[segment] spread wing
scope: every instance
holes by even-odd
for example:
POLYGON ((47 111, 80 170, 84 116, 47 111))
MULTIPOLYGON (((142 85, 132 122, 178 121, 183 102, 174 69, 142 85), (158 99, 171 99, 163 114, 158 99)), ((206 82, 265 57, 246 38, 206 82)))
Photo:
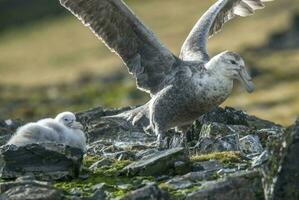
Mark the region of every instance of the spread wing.
POLYGON ((236 16, 240 16, 244 17, 249 16, 253 14, 255 10, 264 8, 264 2, 273 0, 218 0, 215 4, 210 7, 199 20, 194 27, 188 36, 182 47, 180 55, 180 59, 191 61, 200 60, 205 62, 209 61, 209 56, 207 50, 207 46, 208 38, 212 36, 217 32, 221 31, 223 24, 232 19, 236 16))
POLYGON ((163 86, 163 82, 169 75, 173 66, 177 59, 169 50, 165 48, 150 30, 144 26, 141 22, 125 4, 122 0, 60 0, 60 3, 69 10, 76 16, 98 36, 110 49, 112 51, 119 55, 126 65, 129 71, 136 79, 138 88, 145 91, 153 94, 160 90, 163 86))

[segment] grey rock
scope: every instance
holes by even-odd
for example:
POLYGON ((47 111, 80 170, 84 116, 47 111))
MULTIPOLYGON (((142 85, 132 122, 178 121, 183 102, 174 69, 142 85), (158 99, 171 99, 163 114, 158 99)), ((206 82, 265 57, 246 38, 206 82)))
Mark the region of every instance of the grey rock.
POLYGON ((36 180, 34 176, 32 175, 25 175, 27 176, 22 176, 17 178, 16 180, 17 182, 32 181, 36 180))
POLYGON ((103 141, 109 141, 115 143, 121 143, 122 145, 127 144, 128 146, 131 145, 146 143, 155 141, 155 137, 145 134, 143 127, 146 125, 141 123, 142 121, 141 119, 140 124, 134 125, 133 127, 131 123, 123 120, 121 124, 118 120, 117 122, 103 120, 102 117, 107 116, 118 114, 124 111, 131 110, 137 107, 129 107, 117 109, 104 109, 99 107, 93 109, 76 114, 76 116, 81 123, 86 127, 85 132, 87 135, 89 143, 100 140, 103 141))
POLYGON ((136 159, 141 159, 145 157, 153 154, 159 152, 157 149, 145 149, 147 150, 140 151, 136 153, 136 159))
POLYGON ((121 184, 116 186, 119 188, 125 190, 129 190, 133 188, 134 187, 130 184, 121 184))
POLYGON ((161 181, 165 181, 170 179, 172 177, 168 175, 160 175, 162 176, 157 176, 156 179, 156 181, 160 182, 161 181))
POLYGON ((209 122, 216 122, 229 125, 241 125, 249 127, 251 129, 258 129, 275 127, 281 127, 281 126, 269 121, 257 118, 258 117, 247 115, 245 112, 237 110, 233 108, 229 107, 221 108, 222 107, 218 107, 216 108, 210 112, 202 116, 199 120, 202 124, 209 122))
POLYGON ((184 189, 192 187, 194 184, 193 182, 188 179, 179 177, 178 178, 174 178, 166 182, 167 185, 174 189, 184 189))
POLYGON ((122 200, 170 200, 169 195, 164 191, 160 189, 157 185, 153 184, 149 185, 148 185, 136 190, 131 192, 121 199, 122 200))
POLYGON ((250 129, 246 126, 242 125, 229 125, 216 122, 208 122, 203 124, 201 129, 200 132, 200 137, 218 138, 221 137, 233 134, 246 135, 247 135, 250 133, 250 129))
MULTIPOLYGON (((97 108, 76 114, 79 122, 80 121, 86 128, 85 132, 87 133, 89 144, 96 141, 107 142, 111 142, 123 147, 125 146, 146 145, 155 141, 156 137, 145 134, 144 127, 150 122, 144 122, 142 120, 134 126, 125 121, 121 124, 110 121, 103 121, 101 117, 117 114, 125 111, 134 109, 136 107, 126 107, 128 108, 114 109, 107 110, 102 108, 97 108)), ((241 136, 245 136, 251 133, 252 131, 260 129, 270 129, 281 128, 281 126, 265 120, 259 119, 253 116, 250 116, 243 112, 228 107, 224 108, 218 107, 199 118, 188 132, 187 136, 189 141, 198 140, 201 134, 200 133, 203 126, 209 126, 206 124, 213 124, 210 130, 214 132, 218 133, 222 136, 237 134, 241 136)), ((181 135, 172 130, 170 130, 165 142, 165 148, 172 148, 182 146, 181 139, 181 135)))
POLYGON ((267 150, 263 151, 259 156, 255 157, 252 161, 252 168, 258 167, 265 163, 268 159, 269 158, 269 154, 267 150))
POLYGON ((0 183, 0 199, 5 199, 22 200, 26 199, 35 200, 59 200, 63 199, 63 193, 62 191, 55 188, 48 183, 34 180, 21 180, 19 179, 14 182, 10 182, 0 183))
POLYGON ((196 149, 197 153, 209 153, 213 152, 232 151, 238 151, 239 149, 239 136, 236 134, 231 134, 233 135, 229 135, 217 138, 216 139, 212 138, 200 138, 197 144, 196 145, 196 149))
MULTIPOLYGON (((145 123, 138 123, 133 127, 127 122, 123 122, 126 124, 119 124, 108 121, 102 121, 100 117, 121 113, 121 112, 134 109, 136 107, 128 107, 126 108, 106 110, 102 108, 97 108, 77 114, 79 121, 85 125, 87 134, 90 142, 100 141, 103 142, 110 142, 122 147, 139 145, 146 146, 155 140, 155 136, 150 136, 146 134, 143 128, 145 123)), ((198 119, 187 134, 188 141, 196 140, 205 134, 200 134, 203 126, 208 126, 208 124, 212 124, 211 131, 222 136, 238 134, 242 137, 249 134, 253 134, 255 130, 264 129, 282 129, 281 126, 265 120, 259 119, 253 116, 250 116, 243 112, 228 107, 224 108, 218 107, 198 119)), ((165 148, 172 148, 182 146, 182 136, 171 129, 167 135, 170 136, 165 138, 165 148)), ((264 142, 263 137, 260 142, 264 142)))
POLYGON ((82 198, 80 199, 87 200, 105 200, 107 196, 103 190, 101 189, 98 190, 97 189, 91 197, 88 197, 82 198))
POLYGON ((223 108, 219 107, 217 107, 210 112, 202 116, 199 120, 202 124, 209 122, 216 122, 224 124, 233 125, 243 125, 248 126, 248 121, 247 123, 248 116, 245 112, 236 110, 234 108, 228 107, 223 108))
MULTIPOLYGON (((103 151, 107 146, 106 144, 105 144, 101 141, 97 141, 93 142, 87 145, 87 149, 86 153, 89 155, 102 155, 103 151)), ((112 143, 108 144, 111 145, 111 144, 112 143)))
POLYGON ((110 188, 109 187, 106 183, 101 183, 97 184, 93 186, 92 187, 93 190, 96 191, 106 189, 110 188))
POLYGON ((255 154, 255 153, 259 154, 263 152, 263 148, 258 136, 251 135, 247 135, 239 140, 240 148, 243 153, 248 154, 255 154))
POLYGON ((70 189, 69 193, 74 196, 81 196, 82 194, 81 190, 77 188, 74 188, 70 189))
POLYGON ((272 122, 260 119, 254 116, 247 115, 245 112, 237 110, 233 108, 229 107, 222 108, 218 107, 205 114, 195 121, 192 127, 188 132, 188 141, 194 140, 198 140, 201 134, 200 133, 204 125, 211 124, 215 124, 211 127, 211 131, 216 131, 222 135, 224 134, 228 135, 238 133, 242 137, 252 133, 256 130, 263 129, 282 129, 281 126, 272 122), (221 133, 221 130, 225 132, 221 133))
POLYGON ((85 180, 87 180, 90 176, 90 174, 85 172, 86 173, 80 173, 78 177, 78 179, 85 180))
POLYGON ((299 120, 298 118, 294 125, 288 129, 285 135, 281 138, 272 139, 272 141, 268 143, 269 160, 263 167, 264 180, 264 184, 266 199, 270 200, 287 199, 299 199, 299 161, 298 157, 299 153, 299 120))
POLYGON ((167 131, 165 135, 166 135, 163 143, 162 148, 166 149, 168 148, 172 148, 183 147, 185 145, 184 142, 185 138, 184 140, 185 135, 183 133, 177 132, 174 130, 171 130, 167 131))
POLYGON ((218 161, 216 160, 212 160, 208 161, 204 161, 193 163, 193 168, 195 169, 199 169, 196 171, 205 170, 210 171, 214 171, 224 168, 224 165, 218 161))
POLYGON ((189 170, 190 172, 190 165, 189 161, 185 162, 187 161, 176 161, 174 164, 174 173, 177 174, 184 174, 188 172, 189 170), (186 167, 187 166, 189 167, 186 167))
POLYGON ((193 182, 207 180, 212 180, 217 178, 217 174, 216 174, 215 170, 207 170, 203 171, 195 172, 190 172, 182 176, 183 179, 187 179, 193 181, 193 182))
POLYGON ((102 159, 98 161, 97 161, 90 166, 89 169, 91 170, 95 170, 102 167, 111 165, 113 163, 112 159, 106 158, 104 158, 102 159))
POLYGON ((12 145, 5 145, 0 148, 0 172, 1 178, 7 179, 10 178, 14 178, 26 175, 32 175, 37 178, 41 180, 55 180, 65 178, 70 178, 77 177, 79 173, 83 157, 83 152, 79 149, 74 148, 60 144, 45 143, 40 145, 36 144, 33 144, 21 147, 19 147, 12 145))
MULTIPOLYGON (((87 133, 89 143, 93 143, 89 149, 88 153, 99 154, 102 146, 100 145, 95 145, 94 142, 98 142, 102 144, 107 143, 112 143, 112 144, 123 148, 136 146, 137 145, 145 147, 147 146, 156 140, 156 136, 151 136, 145 133, 144 128, 144 122, 137 123, 135 126, 131 126, 129 122, 124 121, 124 124, 115 123, 112 121, 103 121, 101 118, 105 116, 117 114, 125 111, 134 109, 136 107, 129 107, 125 108, 106 110, 102 108, 96 108, 85 112, 77 113, 77 118, 86 128, 85 132, 87 133)), ((253 116, 248 116, 246 113, 227 107, 225 108, 216 108, 212 111, 204 115, 195 122, 192 128, 188 131, 187 136, 188 141, 194 141, 205 136, 210 135, 209 137, 218 135, 215 138, 223 137, 229 135, 238 134, 243 137, 249 134, 253 134, 255 130, 262 129, 282 129, 279 125, 257 118, 253 116)), ((169 130, 163 142, 164 143, 163 147, 168 148, 173 148, 182 146, 182 135, 173 130, 169 130)))
MULTIPOLYGON (((128 107, 116 109, 105 109, 101 107, 96 107, 98 108, 93 108, 89 110, 77 113, 76 114, 77 120, 83 124, 87 131, 91 128, 95 126, 102 121, 101 118, 105 116, 113 115, 118 114, 124 111, 131 110, 129 109, 133 109, 136 107, 128 107)), ((91 140, 93 140, 92 138, 91 140)))
POLYGON ((282 137, 285 131, 285 128, 274 126, 273 127, 260 129, 256 130, 254 134, 258 136, 261 142, 264 147, 266 146, 268 141, 271 140, 272 137, 282 137))
POLYGON ((163 151, 160 151, 154 154, 147 156, 146 157, 142 159, 132 163, 124 168, 121 173, 121 174, 125 174, 131 176, 137 175, 146 176, 157 176, 169 173, 174 173, 175 171, 175 164, 177 161, 181 161, 185 163, 185 168, 189 170, 189 159, 184 149, 185 148, 174 148, 172 149, 167 150, 163 151))
POLYGON ((109 153, 105 153, 103 156, 110 158, 116 159, 119 160, 136 160, 136 157, 134 152, 130 151, 119 151, 121 152, 109 153))
POLYGON ((8 130, 6 130, 2 128, 0 128, 0 146, 1 146, 7 143, 7 142, 13 134, 13 132, 11 132, 8 130))
POLYGON ((144 179, 143 181, 142 179, 141 185, 148 185, 155 184, 155 182, 153 181, 149 181, 151 180, 144 179))
POLYGON ((238 170, 235 168, 223 168, 225 169, 221 169, 217 171, 217 174, 220 175, 224 175, 232 173, 234 173, 238 170))
POLYGON ((263 199, 263 190, 261 182, 261 177, 258 172, 254 171, 255 172, 245 172, 241 173, 241 172, 237 173, 237 174, 213 181, 204 182, 202 186, 199 190, 193 192, 187 195, 186 200, 220 200, 218 199, 225 200, 252 200, 263 199))
POLYGON ((110 145, 106 147, 102 150, 102 154, 116 153, 124 150, 125 149, 118 146, 114 145, 110 145))
POLYGON ((240 163, 236 165, 238 166, 237 167, 238 171, 242 170, 246 170, 248 168, 248 164, 244 163, 240 163))

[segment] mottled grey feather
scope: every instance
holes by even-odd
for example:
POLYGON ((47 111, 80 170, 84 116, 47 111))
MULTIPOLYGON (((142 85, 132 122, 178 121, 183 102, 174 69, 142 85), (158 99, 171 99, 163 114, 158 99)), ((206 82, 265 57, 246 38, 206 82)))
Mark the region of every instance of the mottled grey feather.
POLYGON ((89 26, 94 33, 113 51, 120 56, 128 68, 130 73, 136 78, 139 89, 149 92, 154 94, 162 88, 167 75, 170 75, 173 66, 176 61, 176 57, 167 49, 160 42, 150 30, 141 23, 131 10, 127 7, 123 1, 119 0, 60 0, 60 3, 69 10, 82 21, 85 25, 89 26))
POLYGON ((260 9, 264 8, 263 2, 267 0, 218 0, 215 4, 210 7, 206 13, 201 17, 192 30, 188 36, 182 47, 180 56, 183 60, 192 61, 200 61, 209 62, 209 57, 207 47, 208 38, 212 36, 221 30, 223 25, 228 21, 232 19, 237 15, 245 17, 253 14, 255 9, 260 9))
POLYGON ((117 115, 103 117, 102 120, 117 122, 121 125, 130 122, 134 125, 143 124, 146 130, 151 129, 157 136, 158 147, 163 147, 163 136, 167 130, 176 127, 180 130, 186 130, 197 118, 219 105, 229 96, 233 87, 233 83, 235 79, 243 81, 248 92, 253 91, 253 84, 246 70, 244 61, 238 54, 231 52, 222 52, 210 60, 207 51, 207 38, 221 29, 224 23, 231 19, 237 14, 244 16, 252 14, 254 10, 263 7, 262 0, 219 0, 205 13, 192 30, 183 46, 181 54, 182 60, 172 55, 120 0, 60 0, 61 4, 71 11, 94 31, 94 33, 121 57, 137 80, 138 86, 152 94, 151 99, 144 105, 129 111, 124 112, 117 115))

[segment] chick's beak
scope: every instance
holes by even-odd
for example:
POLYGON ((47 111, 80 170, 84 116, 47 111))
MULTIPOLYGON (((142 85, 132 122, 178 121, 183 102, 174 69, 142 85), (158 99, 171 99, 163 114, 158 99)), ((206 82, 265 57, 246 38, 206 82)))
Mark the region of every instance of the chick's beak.
POLYGON ((75 121, 71 123, 70 127, 74 129, 78 129, 83 130, 83 125, 80 123, 76 121, 75 121))
POLYGON ((239 74, 238 72, 239 77, 238 78, 246 89, 248 93, 249 92, 250 93, 254 91, 255 87, 254 82, 253 84, 252 79, 251 77, 247 71, 245 66, 242 66, 240 69, 239 74))

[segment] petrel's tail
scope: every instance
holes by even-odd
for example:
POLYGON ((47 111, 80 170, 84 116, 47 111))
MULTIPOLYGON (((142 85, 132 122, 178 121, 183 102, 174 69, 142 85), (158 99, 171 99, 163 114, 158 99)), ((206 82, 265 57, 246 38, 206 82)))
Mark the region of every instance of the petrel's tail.
POLYGON ((141 128, 146 131, 149 127, 150 122, 149 121, 149 114, 148 103, 134 109, 122 112, 122 113, 115 115, 102 117, 101 120, 109 122, 118 124, 120 126, 125 129, 130 129, 138 127, 141 128))

